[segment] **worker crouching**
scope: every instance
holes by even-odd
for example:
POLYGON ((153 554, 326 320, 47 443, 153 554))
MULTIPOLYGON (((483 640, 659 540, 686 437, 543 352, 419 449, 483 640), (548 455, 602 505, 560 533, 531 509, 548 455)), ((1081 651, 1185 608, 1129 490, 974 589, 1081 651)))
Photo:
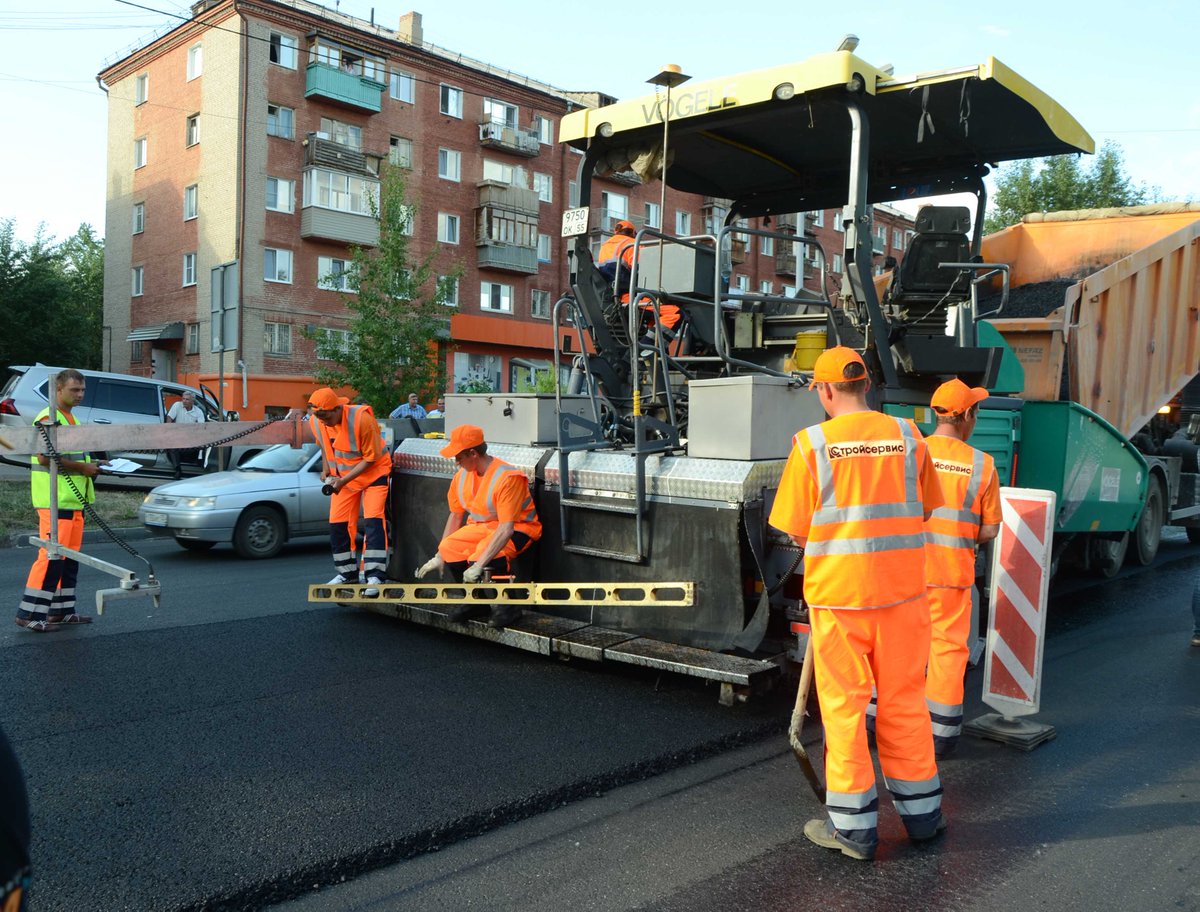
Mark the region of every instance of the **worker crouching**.
MULTIPOLYGON (((458 467, 448 489, 449 514, 436 555, 415 572, 418 579, 448 569, 465 583, 475 583, 483 578, 486 570, 506 573, 513 559, 541 537, 542 528, 535 509, 527 478, 521 470, 487 453, 487 446, 482 429, 473 425, 461 425, 453 429, 449 442, 440 452, 443 457, 454 459, 458 467)), ((489 625, 503 628, 522 613, 517 605, 497 605, 492 609, 489 625)), ((465 603, 448 613, 451 620, 463 621, 479 606, 465 603)))

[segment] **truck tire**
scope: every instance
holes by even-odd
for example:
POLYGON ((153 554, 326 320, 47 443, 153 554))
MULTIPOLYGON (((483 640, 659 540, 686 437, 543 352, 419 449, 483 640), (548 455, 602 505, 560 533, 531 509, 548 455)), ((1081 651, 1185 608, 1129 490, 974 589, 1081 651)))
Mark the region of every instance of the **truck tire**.
POLYGON ((245 510, 239 519, 235 529, 233 540, 234 547, 239 556, 245 559, 263 559, 272 557, 279 553, 287 535, 286 523, 282 515, 275 509, 262 505, 256 505, 245 510))
POLYGON ((1117 540, 1092 536, 1087 543, 1088 567, 1093 574, 1104 579, 1112 579, 1121 569, 1129 546, 1131 534, 1126 532, 1117 540))
POLYGON ((1132 539, 1127 558, 1131 564, 1146 566, 1152 563, 1158 551, 1162 536, 1162 529, 1165 518, 1165 499, 1162 483, 1156 475, 1150 475, 1145 505, 1137 526, 1131 534, 1132 539))

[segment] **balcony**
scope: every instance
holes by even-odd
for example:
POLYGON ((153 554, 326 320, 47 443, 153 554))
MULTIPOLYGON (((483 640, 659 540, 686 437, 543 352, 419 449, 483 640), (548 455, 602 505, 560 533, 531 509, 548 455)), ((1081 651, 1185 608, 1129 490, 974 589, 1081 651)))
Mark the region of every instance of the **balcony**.
POLYGON ((605 179, 627 187, 632 187, 642 185, 642 178, 634 170, 625 170, 612 172, 603 176, 605 179))
POLYGON ((797 259, 794 253, 777 252, 775 256, 775 271, 776 275, 795 276, 797 273, 797 259))
POLYGON ((378 246, 379 239, 379 221, 371 216, 336 210, 311 205, 301 208, 301 238, 310 238, 366 247, 378 246))
POLYGON ((477 251, 478 267, 482 268, 526 274, 536 274, 538 269, 537 247, 528 247, 511 244, 498 243, 488 239, 483 239, 478 242, 477 251))
POLYGON ((350 72, 319 62, 312 62, 307 65, 305 98, 318 97, 356 110, 378 113, 381 109, 381 98, 386 85, 356 72, 350 72))
POLYGON ((315 166, 377 178, 379 171, 379 161, 384 157, 382 153, 365 151, 334 141, 324 134, 318 133, 308 133, 304 141, 306 166, 315 166))
POLYGON ((488 120, 479 124, 479 132, 481 147, 492 148, 527 157, 533 157, 540 154, 540 142, 538 133, 533 130, 519 128, 488 120))
POLYGON ((730 238, 730 259, 732 264, 741 264, 746 261, 747 251, 747 240, 744 238, 730 238))
POLYGON ((638 231, 647 223, 644 217, 632 216, 625 211, 601 208, 593 210, 597 215, 597 222, 596 229, 603 233, 613 233, 617 222, 622 220, 631 222, 638 231))
POLYGON ((493 180, 484 180, 477 184, 479 191, 479 206, 537 217, 539 213, 539 199, 536 191, 493 180))

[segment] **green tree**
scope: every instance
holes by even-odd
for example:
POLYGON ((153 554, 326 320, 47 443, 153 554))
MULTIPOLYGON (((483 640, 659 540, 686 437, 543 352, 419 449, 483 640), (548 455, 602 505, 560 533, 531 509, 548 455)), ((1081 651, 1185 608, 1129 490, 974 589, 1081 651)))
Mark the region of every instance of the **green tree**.
POLYGON ((348 338, 321 328, 307 335, 315 340, 318 357, 327 360, 316 369, 317 381, 333 386, 349 386, 380 415, 385 415, 412 390, 427 398, 445 390, 446 371, 439 347, 449 340, 450 295, 461 268, 438 280, 433 267, 436 249, 418 263, 411 262, 409 230, 416 208, 407 201, 402 168, 383 167, 379 198, 370 204, 380 226, 379 245, 371 250, 353 247, 345 282, 349 289, 341 295, 351 315, 348 338))
POLYGON ((99 369, 103 366, 102 345, 103 323, 104 257, 103 241, 96 237, 90 225, 82 224, 75 234, 59 247, 62 268, 70 290, 66 309, 60 316, 63 338, 70 337, 74 340, 75 349, 69 363, 77 367, 99 369))
POLYGON ((995 193, 985 220, 985 233, 991 233, 1017 223, 1028 213, 1140 205, 1155 195, 1143 185, 1135 184, 1125 170, 1123 156, 1119 145, 1107 141, 1087 168, 1082 167, 1077 155, 1063 155, 1037 160, 1024 160, 1013 163, 997 172, 995 193))

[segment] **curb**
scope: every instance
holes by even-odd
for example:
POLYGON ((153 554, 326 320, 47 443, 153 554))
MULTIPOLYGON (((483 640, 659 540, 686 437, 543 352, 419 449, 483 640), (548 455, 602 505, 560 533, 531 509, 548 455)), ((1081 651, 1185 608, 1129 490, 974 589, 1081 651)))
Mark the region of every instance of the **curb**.
MULTIPOLYGON (((0 547, 10 547, 23 548, 32 547, 28 542, 29 537, 37 534, 37 529, 30 529, 25 531, 9 533, 7 537, 0 539, 0 547)), ((123 528, 114 528, 113 532, 126 541, 139 541, 156 537, 150 530, 143 527, 127 527, 123 528)), ((107 534, 101 529, 85 529, 83 537, 83 545, 106 542, 110 540, 107 534)))

